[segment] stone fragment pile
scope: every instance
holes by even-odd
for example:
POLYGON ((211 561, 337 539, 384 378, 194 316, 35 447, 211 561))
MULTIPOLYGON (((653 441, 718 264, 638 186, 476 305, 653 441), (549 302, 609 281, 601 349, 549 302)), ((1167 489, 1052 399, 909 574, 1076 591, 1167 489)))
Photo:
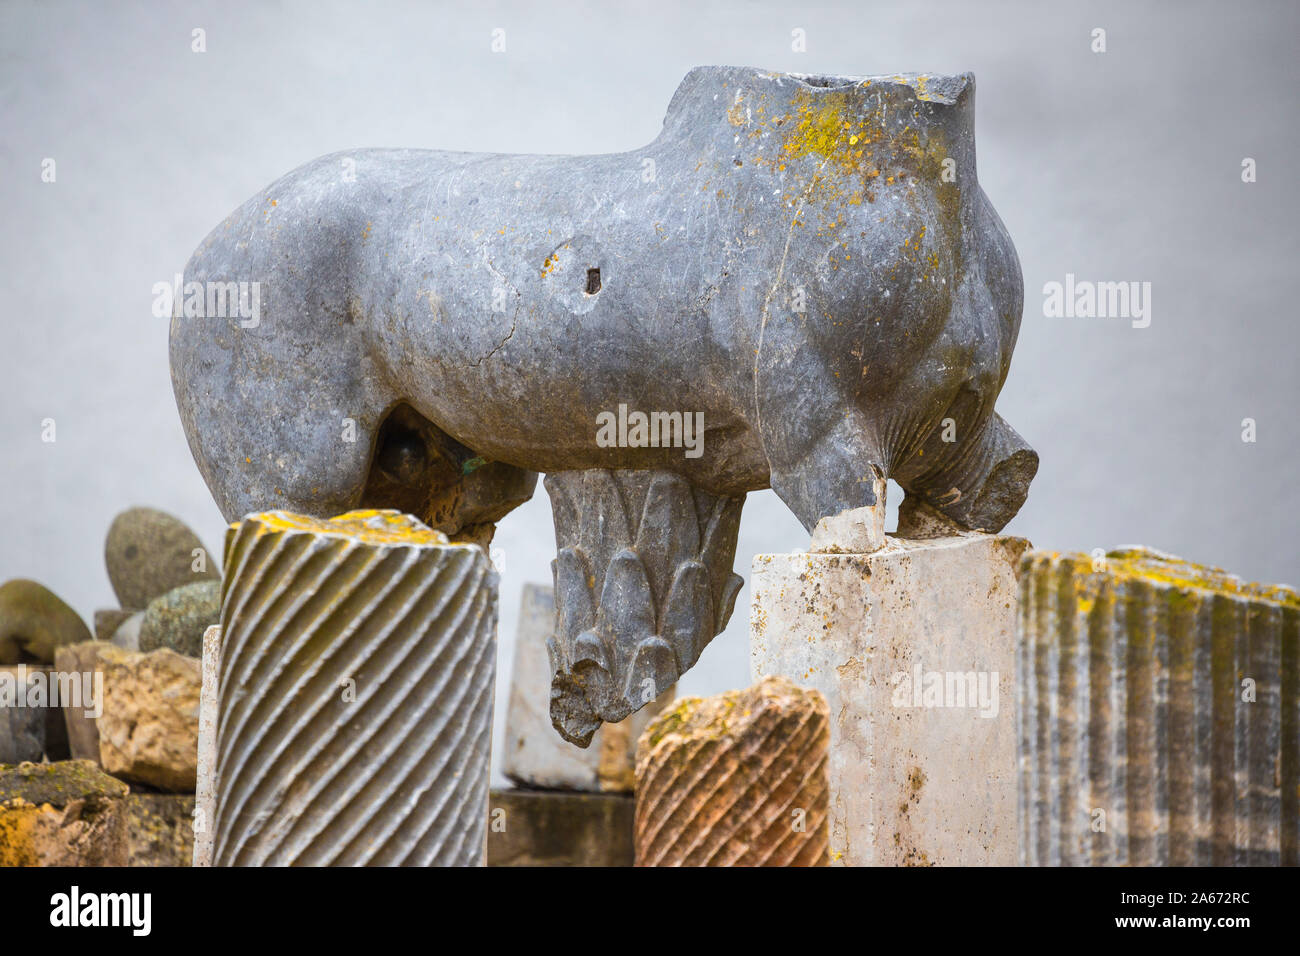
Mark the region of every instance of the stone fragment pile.
POLYGON ((219 617, 218 568, 194 533, 180 520, 151 508, 133 508, 119 514, 110 527, 105 546, 106 571, 121 607, 96 611, 94 635, 70 606, 35 581, 15 580, 0 586, 0 781, 1 862, 16 865, 188 865, 192 854, 200 669, 197 655, 203 629, 219 617))

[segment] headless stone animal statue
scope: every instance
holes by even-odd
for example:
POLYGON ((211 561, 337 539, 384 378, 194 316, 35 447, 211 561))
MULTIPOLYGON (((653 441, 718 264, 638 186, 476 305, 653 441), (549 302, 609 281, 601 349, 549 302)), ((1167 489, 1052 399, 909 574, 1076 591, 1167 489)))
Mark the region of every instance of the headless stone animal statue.
POLYGON ((848 509, 881 508, 885 477, 904 488, 903 521, 996 532, 1020 509, 1038 457, 994 409, 1018 335, 1023 289, 1015 248, 976 179, 972 76, 818 77, 706 66, 690 71, 671 100, 661 135, 641 150, 598 156, 505 155, 375 148, 325 156, 291 172, 245 203, 207 237, 187 265, 171 326, 170 355, 177 402, 193 454, 226 519, 274 507, 328 516, 359 507, 398 507, 453 535, 486 542, 496 521, 531 495, 538 471, 547 473, 558 531, 552 717, 563 736, 584 745, 602 720, 620 720, 674 682, 727 621, 740 579, 730 572, 744 493, 771 486, 810 532, 848 509), (257 315, 208 307, 236 282, 257 283, 257 315), (688 456, 676 422, 703 424, 697 452, 688 456))

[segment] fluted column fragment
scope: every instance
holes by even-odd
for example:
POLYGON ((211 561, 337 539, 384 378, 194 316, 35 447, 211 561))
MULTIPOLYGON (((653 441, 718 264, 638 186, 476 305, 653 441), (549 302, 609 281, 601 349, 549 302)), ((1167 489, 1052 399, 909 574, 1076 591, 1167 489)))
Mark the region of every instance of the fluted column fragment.
POLYGON ((753 687, 708 698, 683 698, 648 725, 638 744, 634 841, 637 866, 816 866, 829 864, 827 757, 830 737, 829 708, 819 691, 800 688, 781 677, 767 677, 753 687))
POLYGON ((1034 551, 1025 555, 1020 587, 1018 661, 1021 859, 1027 865, 1296 865, 1300 860, 1300 599, 1291 588, 1246 583, 1227 573, 1142 547, 1091 555, 1034 551))
POLYGON ((410 516, 393 511, 353 511, 328 521, 279 511, 250 515, 228 531, 224 566, 215 767, 214 865, 479 865, 484 863, 495 664, 496 578, 481 547, 453 543, 410 516))

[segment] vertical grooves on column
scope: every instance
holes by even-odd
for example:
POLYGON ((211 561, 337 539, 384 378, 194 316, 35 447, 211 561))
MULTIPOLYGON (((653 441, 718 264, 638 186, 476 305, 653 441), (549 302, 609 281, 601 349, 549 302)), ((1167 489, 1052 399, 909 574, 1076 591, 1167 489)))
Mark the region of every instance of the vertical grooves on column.
POLYGON ((1192 703, 1195 717, 1195 859, 1195 866, 1210 866, 1214 858, 1214 832, 1215 822, 1214 779, 1215 715, 1213 621, 1216 610, 1216 596, 1210 595, 1199 601, 1196 607, 1195 642, 1195 671, 1192 703))
POLYGON ((1297 865, 1300 850, 1300 600, 1290 589, 1246 584, 1216 569, 1205 569, 1144 548, 1113 552, 1095 569, 1087 556, 1030 552, 1024 558, 1020 583, 1018 717, 1020 760, 1021 859, 1027 865, 1297 865), (1105 829, 1092 825, 1104 810, 1105 829))
POLYGON ((1091 865, 1108 865, 1113 862, 1111 850, 1113 828, 1118 822, 1112 798, 1111 761, 1112 663, 1109 651, 1112 640, 1111 622, 1113 603, 1109 583, 1103 581, 1097 590, 1088 618, 1089 652, 1089 687, 1090 707, 1088 737, 1088 775, 1090 831, 1093 835, 1091 865), (1099 831, 1092 829, 1098 810, 1105 828, 1099 831))
POLYGON ((1110 734, 1108 743, 1110 765, 1107 822, 1109 837, 1110 863, 1114 865, 1131 865, 1128 834, 1130 826, 1130 797, 1129 786, 1130 768, 1129 737, 1129 692, 1130 676, 1128 672, 1129 644, 1131 637, 1127 630, 1129 593, 1123 582, 1115 581, 1107 577, 1106 582, 1114 595, 1106 622, 1108 659, 1110 667, 1110 734))
POLYGON ((1271 758, 1280 751, 1281 696, 1279 687, 1281 675, 1281 608, 1256 605, 1248 610, 1248 676, 1255 681, 1256 703, 1243 705, 1249 728, 1247 753, 1248 799, 1251 826, 1247 864, 1253 866, 1278 866, 1280 852, 1281 810, 1279 768, 1271 758))
POLYGON ((1236 715, 1235 644, 1242 625, 1240 609, 1233 600, 1216 594, 1211 615, 1211 634, 1213 714, 1213 739, 1211 751, 1211 792, 1213 827, 1211 862, 1215 865, 1226 866, 1234 865, 1238 811, 1237 802, 1236 715))
POLYGON ((1150 588, 1142 581, 1131 581, 1125 589, 1123 633, 1127 636, 1126 665, 1127 684, 1125 741, 1127 782, 1126 803, 1127 861, 1130 865, 1149 866, 1155 862, 1154 832, 1156 827, 1155 784, 1156 719, 1154 706, 1155 660, 1155 631, 1150 588))
MULTIPOLYGON (((1050 716, 1044 703, 1048 694, 1046 686, 1046 652, 1051 641, 1043 641, 1034 646, 1032 657, 1029 662, 1035 699, 1039 706, 1036 725, 1031 728, 1035 746, 1034 778, 1036 782, 1034 798, 1038 854, 1045 859, 1052 859, 1052 833, 1050 779, 1051 775, 1050 756, 1050 716)), ((1034 579, 1033 586, 1033 601, 1036 619, 1051 623, 1052 615, 1050 585, 1045 575, 1034 579)))
MULTIPOLYGON (((1019 760, 1018 807, 1021 819, 1021 838, 1019 848, 1022 866, 1035 855, 1045 857, 1048 850, 1037 842, 1048 818, 1048 806, 1039 790, 1042 775, 1038 763, 1041 750, 1038 723, 1038 677, 1035 665, 1037 646, 1022 641, 1017 650, 1018 686, 1030 704, 1018 707, 1017 719, 1022 746, 1019 760)), ((1044 619, 1039 607, 1040 576, 1034 572, 1020 575, 1018 586, 1020 627, 1023 633, 1039 633, 1045 625, 1038 623, 1044 619)))
MULTIPOLYGON (((1038 810, 1036 798, 1037 775, 1034 768, 1036 756, 1035 739, 1029 730, 1031 720, 1036 711, 1036 696, 1032 670, 1027 661, 1034 645, 1027 641, 1018 641, 1015 657, 1015 685, 1018 697, 1016 715, 1018 746, 1017 812, 1019 864, 1023 866, 1038 855, 1036 850, 1030 849, 1036 839, 1038 810)), ((1033 598, 1036 576, 1033 572, 1034 563, 1026 558, 1017 586, 1017 625, 1019 634, 1038 633, 1033 607, 1033 598)))
POLYGON ((1163 762, 1168 781, 1167 798, 1169 836, 1166 865, 1184 866, 1195 865, 1196 831, 1196 744, 1195 645, 1196 611, 1200 601, 1183 599, 1171 601, 1168 606, 1168 680, 1166 701, 1168 713, 1168 751, 1163 762))
POLYGON ((1153 795, 1153 810, 1151 835, 1151 865, 1168 865, 1169 849, 1169 823, 1171 792, 1171 777, 1169 765, 1171 722, 1169 702, 1171 636, 1172 623, 1170 606, 1155 589, 1149 589, 1147 596, 1149 608, 1151 665, 1152 669, 1152 738, 1151 742, 1152 760, 1151 786, 1153 795))
POLYGON ((1076 865, 1082 809, 1078 805, 1080 793, 1072 784, 1079 757, 1080 736, 1077 710, 1078 652, 1077 620, 1074 612, 1077 601, 1073 576, 1067 568, 1058 568, 1054 580, 1052 614, 1059 641, 1054 669, 1057 674, 1053 705, 1056 710, 1056 734, 1057 755, 1052 772, 1051 790, 1059 801, 1060 814, 1051 814, 1050 803, 1046 809, 1056 822, 1058 829, 1053 865, 1076 865))
POLYGON ((1233 824, 1231 832, 1231 866, 1244 866, 1249 858, 1253 823, 1249 759, 1251 725, 1253 713, 1259 702, 1247 704, 1243 699, 1243 679, 1250 674, 1250 637, 1252 608, 1237 603, 1238 624, 1232 645, 1232 670, 1224 684, 1231 689, 1231 701, 1233 709, 1232 766, 1233 824))
POLYGON ((1283 609, 1280 624, 1280 750, 1279 769, 1281 822, 1280 829, 1281 865, 1300 866, 1300 610, 1288 607, 1283 609))
POLYGON ((1070 849, 1069 864, 1073 866, 1090 866, 1095 845, 1092 810, 1096 805, 1092 791, 1092 746, 1094 738, 1092 730, 1095 708, 1092 684, 1094 677, 1092 618, 1099 595, 1091 576, 1083 576, 1076 571, 1076 562, 1065 559, 1060 562, 1059 574, 1071 578, 1071 604, 1061 612, 1070 614, 1075 638, 1074 662, 1077 674, 1074 699, 1076 751, 1073 765, 1067 769, 1068 778, 1062 781, 1062 790, 1073 792, 1076 805, 1075 839, 1070 849))

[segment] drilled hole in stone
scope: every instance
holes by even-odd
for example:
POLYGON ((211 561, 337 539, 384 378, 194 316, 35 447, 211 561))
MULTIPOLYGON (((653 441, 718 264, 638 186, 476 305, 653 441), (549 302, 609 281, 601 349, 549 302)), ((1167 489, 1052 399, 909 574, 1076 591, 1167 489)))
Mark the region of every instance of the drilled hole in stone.
POLYGON ((594 295, 600 291, 601 285, 600 268, 588 268, 586 275, 586 283, 585 290, 586 294, 594 295))

